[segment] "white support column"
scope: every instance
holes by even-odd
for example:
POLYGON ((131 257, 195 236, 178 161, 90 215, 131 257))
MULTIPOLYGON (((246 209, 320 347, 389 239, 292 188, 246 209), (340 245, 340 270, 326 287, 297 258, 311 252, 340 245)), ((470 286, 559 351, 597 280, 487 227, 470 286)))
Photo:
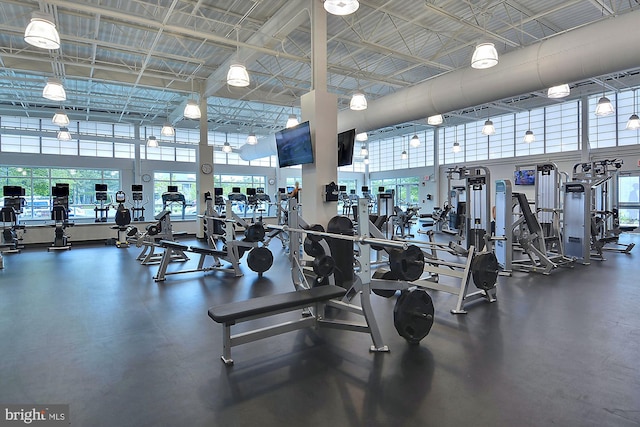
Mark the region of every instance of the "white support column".
POLYGON ((590 162, 590 156, 589 131, 589 104, 587 95, 581 98, 581 140, 580 144, 581 152, 581 162, 586 163, 590 162))
MULTIPOLYGON (((198 146, 197 155, 197 213, 204 213, 206 206, 204 195, 208 190, 213 196, 214 180, 214 173, 212 172, 207 174, 203 173, 202 165, 206 163, 213 166, 213 146, 208 145, 208 129, 207 98, 201 95, 199 107, 201 111, 200 125, 200 138, 198 146)), ((196 238, 204 238, 203 220, 198 218, 198 224, 196 238)))
POLYGON ((337 213, 336 202, 324 202, 324 186, 332 182, 337 182, 337 96, 327 92, 327 17, 322 2, 315 0, 310 0, 311 9, 312 47, 312 90, 301 98, 302 121, 310 121, 311 134, 314 154, 314 164, 302 165, 302 190, 301 195, 302 215, 308 223, 319 223, 326 227, 327 223, 337 213))

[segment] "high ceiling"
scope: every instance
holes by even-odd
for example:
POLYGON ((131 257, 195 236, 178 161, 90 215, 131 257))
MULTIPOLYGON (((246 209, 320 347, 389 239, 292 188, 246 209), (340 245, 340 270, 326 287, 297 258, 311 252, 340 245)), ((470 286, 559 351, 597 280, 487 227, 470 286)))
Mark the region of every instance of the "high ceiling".
MULTIPOLYGON (((282 127, 292 109, 298 110, 300 97, 311 88, 311 0, 1 0, 0 5, 0 115, 24 115, 50 118, 62 105, 72 119, 161 125, 168 120, 182 127, 195 127, 199 123, 181 118, 184 106, 195 92, 208 95, 209 130, 269 133, 282 127), (52 13, 61 37, 61 49, 52 52, 25 44, 23 36, 33 10, 52 13), (248 88, 231 88, 225 82, 228 66, 237 57, 245 63, 252 79, 248 88), (62 104, 44 99, 41 92, 47 77, 62 77, 68 97, 62 104)), ((481 40, 494 42, 500 55, 585 25, 640 9, 639 0, 363 0, 357 13, 346 17, 327 15, 328 91, 338 95, 339 110, 347 109, 352 93, 362 90, 370 101, 469 65, 474 46, 481 40)), ((498 112, 527 107, 549 101, 539 94, 522 95, 516 100, 497 100, 489 106, 498 112)), ((471 106, 463 111, 447 112, 453 117, 479 119, 475 111, 488 106, 471 106)), ((601 90, 602 82, 575 82, 584 92, 601 90)), ((613 89, 621 89, 635 82, 617 78, 606 83, 613 89)), ((637 74, 626 69, 625 77, 637 74)))

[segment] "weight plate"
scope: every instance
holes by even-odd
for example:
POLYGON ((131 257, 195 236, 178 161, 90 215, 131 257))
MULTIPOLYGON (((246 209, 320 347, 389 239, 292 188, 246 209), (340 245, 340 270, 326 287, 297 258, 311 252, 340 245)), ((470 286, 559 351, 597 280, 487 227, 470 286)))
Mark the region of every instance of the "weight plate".
POLYGON ((499 271, 499 265, 496 257, 493 252, 486 252, 475 255, 471 263, 470 267, 473 280, 476 287, 481 290, 489 290, 494 288, 496 284, 499 271))
POLYGON ((420 278, 424 271, 424 255, 421 249, 415 245, 410 245, 406 250, 395 248, 388 248, 390 269, 397 275, 398 279, 408 281, 414 281, 420 278))
POLYGON ((322 246, 319 242, 309 238, 309 235, 304 238, 303 244, 303 249, 306 254, 310 256, 315 258, 326 254, 322 246))
POLYGON ((426 291, 416 288, 408 290, 403 290, 398 298, 394 307, 394 325, 399 335, 406 339, 411 344, 418 344, 422 339, 428 335, 433 324, 435 311, 432 299, 426 291))
POLYGON ((264 247, 256 247, 249 251, 247 258, 247 264, 251 270, 258 273, 262 273, 268 270, 272 266, 273 262, 273 254, 268 248, 264 247))
POLYGON ((322 277, 326 277, 332 274, 335 269, 335 260, 331 256, 324 255, 314 258, 312 266, 313 266, 313 270, 316 275, 322 277))
MULTIPOLYGON (((325 231, 324 227, 320 224, 314 224, 307 227, 306 226, 306 230, 314 231, 323 232, 325 231)), ((325 237, 312 234, 307 234, 305 238, 317 243, 318 242, 320 241, 325 237)))

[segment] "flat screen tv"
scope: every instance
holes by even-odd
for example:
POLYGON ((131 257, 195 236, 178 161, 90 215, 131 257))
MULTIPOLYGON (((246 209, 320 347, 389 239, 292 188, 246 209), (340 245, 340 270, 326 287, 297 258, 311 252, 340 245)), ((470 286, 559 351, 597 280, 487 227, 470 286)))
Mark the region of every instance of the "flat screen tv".
POLYGON ((535 178, 536 170, 516 170, 514 173, 514 181, 515 185, 535 185, 535 178))
POLYGON ((355 128, 347 131, 339 133, 337 143, 338 141, 338 166, 346 166, 352 164, 354 148, 355 137, 356 133, 355 128))
POLYGON ((308 164, 314 161, 309 123, 308 121, 291 128, 284 129, 275 133, 276 146, 278 155, 279 167, 281 168, 295 165, 308 164))

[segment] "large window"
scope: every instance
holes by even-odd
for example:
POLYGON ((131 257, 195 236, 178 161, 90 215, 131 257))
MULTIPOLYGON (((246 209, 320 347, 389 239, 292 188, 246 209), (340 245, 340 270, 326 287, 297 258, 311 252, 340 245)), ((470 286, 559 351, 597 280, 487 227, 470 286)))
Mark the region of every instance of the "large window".
POLYGON ((95 184, 108 184, 109 203, 113 202, 115 192, 120 189, 120 176, 118 171, 110 170, 38 168, 31 168, 11 166, 0 166, 0 186, 22 186, 25 190, 25 206, 19 220, 28 220, 35 219, 46 220, 50 219, 52 202, 51 188, 59 183, 68 183, 70 188, 69 205, 70 209, 69 216, 73 219, 90 218, 95 216, 94 208, 98 206, 95 197, 95 184))
POLYGON ((181 217, 184 209, 185 215, 193 215, 197 214, 196 209, 197 200, 196 199, 197 194, 196 183, 196 174, 186 173, 164 172, 156 172, 154 175, 154 201, 153 206, 155 215, 163 211, 164 207, 177 217, 181 217), (168 200, 163 205, 163 194, 169 192, 169 187, 177 187, 178 192, 184 196, 184 204, 180 201, 172 200, 168 200))

